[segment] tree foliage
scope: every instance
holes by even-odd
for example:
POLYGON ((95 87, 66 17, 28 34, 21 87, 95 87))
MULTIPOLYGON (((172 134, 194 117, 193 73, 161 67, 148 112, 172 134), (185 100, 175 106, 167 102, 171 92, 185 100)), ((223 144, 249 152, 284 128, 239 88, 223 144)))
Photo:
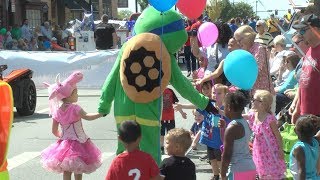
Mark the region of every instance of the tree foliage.
POLYGON ((233 8, 234 8, 233 10, 233 14, 237 16, 238 17, 244 18, 247 17, 251 17, 256 15, 254 11, 252 6, 250 4, 242 2, 238 2, 240 3, 236 3, 233 8))
POLYGON ((134 13, 133 12, 129 10, 121 10, 120 12, 119 10, 118 17, 118 18, 122 20, 122 19, 127 18, 125 19, 129 19, 130 15, 134 13))
POLYGON ((149 0, 138 0, 138 4, 139 4, 141 8, 141 12, 147 7, 148 7, 149 2, 147 1, 149 0))
POLYGON ((217 18, 219 18, 222 11, 222 7, 220 2, 218 2, 215 0, 210 0, 209 3, 206 8, 208 15, 212 21, 215 21, 219 19, 217 18))
POLYGON ((255 14, 253 8, 250 4, 244 2, 240 2, 233 4, 231 4, 229 0, 211 0, 209 5, 207 7, 207 11, 210 18, 214 21, 220 19, 225 22, 230 20, 232 18, 238 17, 243 18, 255 16, 255 14))

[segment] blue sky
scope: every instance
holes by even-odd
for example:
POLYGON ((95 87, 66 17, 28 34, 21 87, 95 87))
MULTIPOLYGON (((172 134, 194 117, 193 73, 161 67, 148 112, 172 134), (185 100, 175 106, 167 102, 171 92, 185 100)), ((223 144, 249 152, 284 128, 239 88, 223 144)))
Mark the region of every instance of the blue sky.
MULTIPOLYGON (((278 11, 279 15, 277 16, 282 17, 286 13, 288 9, 292 9, 292 6, 288 4, 291 2, 288 0, 257 0, 258 1, 257 5, 258 15, 259 16, 262 18, 267 18, 272 13, 270 12, 258 12, 261 11, 273 10, 273 14, 275 9, 282 10, 286 10, 284 11, 278 11), (262 5, 263 3, 263 7, 262 5)), ((234 0, 230 0, 231 4, 234 1, 235 3, 238 2, 245 2, 253 6, 254 12, 256 9, 256 0, 234 0)), ((307 0, 292 0, 295 5, 301 5, 305 4, 307 0)), ((290 11, 293 12, 293 11, 294 10, 290 11)))

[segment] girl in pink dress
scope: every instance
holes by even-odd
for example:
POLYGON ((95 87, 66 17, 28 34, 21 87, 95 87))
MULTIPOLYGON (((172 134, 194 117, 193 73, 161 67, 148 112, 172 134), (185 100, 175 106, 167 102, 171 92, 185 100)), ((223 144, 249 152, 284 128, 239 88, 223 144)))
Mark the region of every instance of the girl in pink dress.
POLYGON ((253 159, 256 166, 256 169, 260 179, 281 179, 285 178, 284 174, 286 169, 286 166, 284 160, 284 154, 282 148, 282 139, 280 134, 278 130, 277 123, 275 116, 270 113, 273 96, 269 91, 265 90, 256 90, 254 97, 252 100, 253 105, 252 110, 249 114, 244 116, 244 118, 248 119, 250 127, 254 134, 253 149, 253 159))
POLYGON ((58 82, 52 85, 46 84, 49 88, 49 93, 50 113, 53 119, 52 132, 59 140, 42 151, 41 156, 41 162, 44 168, 52 172, 63 173, 63 180, 70 180, 73 172, 76 180, 82 180, 82 173, 91 173, 101 166, 102 162, 101 153, 99 149, 94 145, 84 131, 82 125, 81 119, 92 120, 97 119, 103 115, 96 113, 86 113, 79 105, 75 104, 78 100, 78 96, 77 92, 76 83, 82 80, 83 76, 82 72, 74 72, 64 81, 62 83, 58 82), (59 125, 61 126, 62 132, 58 130, 59 125))

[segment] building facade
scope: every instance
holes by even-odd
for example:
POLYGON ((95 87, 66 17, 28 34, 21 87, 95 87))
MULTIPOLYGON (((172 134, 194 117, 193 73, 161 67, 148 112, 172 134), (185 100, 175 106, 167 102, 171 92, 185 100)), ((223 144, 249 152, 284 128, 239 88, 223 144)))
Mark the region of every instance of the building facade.
POLYGON ((29 23, 33 26, 38 25, 42 22, 48 20, 49 16, 49 8, 48 3, 40 0, 0 0, 1 27, 6 27, 16 25, 21 25, 24 18, 25 19, 29 19, 29 23))
MULTIPOLYGON (((95 20, 100 19, 100 18, 102 14, 106 14, 110 17, 117 17, 118 12, 117 10, 118 4, 118 0, 69 0, 67 1, 65 0, 65 7, 64 9, 60 8, 56 8, 52 9, 52 11, 56 11, 57 15, 62 14, 66 15, 65 16, 63 24, 68 21, 76 19, 81 20, 82 20, 83 16, 84 11, 90 11, 91 7, 90 3, 92 4, 93 10, 93 15, 95 20)), ((53 15, 52 19, 57 19, 57 23, 61 24, 61 20, 55 16, 54 17, 54 12, 53 15)))
POLYGON ((117 17, 118 0, 0 0, 0 27, 7 27, 22 24, 23 19, 28 19, 30 27, 34 27, 41 24, 45 21, 49 21, 55 24, 63 25, 71 20, 77 19, 82 20, 84 11, 91 11, 90 4, 91 2, 93 6, 94 14, 95 19, 100 19, 101 14, 107 14, 111 17, 117 17))
POLYGON ((138 3, 138 0, 118 0, 118 11, 124 10, 128 10, 134 13, 141 12, 141 9, 138 3))

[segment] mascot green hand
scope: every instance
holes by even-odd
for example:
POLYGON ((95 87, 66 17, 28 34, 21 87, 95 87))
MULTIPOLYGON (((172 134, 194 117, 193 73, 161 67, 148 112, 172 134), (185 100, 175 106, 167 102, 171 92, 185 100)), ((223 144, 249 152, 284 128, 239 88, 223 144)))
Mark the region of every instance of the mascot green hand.
MULTIPOLYGON (((157 163, 159 164, 161 160, 159 139, 160 139, 160 119, 161 111, 159 107, 162 101, 162 93, 166 87, 170 82, 177 91, 185 98, 201 109, 210 109, 212 106, 208 99, 197 92, 188 79, 183 76, 175 58, 174 54, 183 46, 187 39, 187 34, 184 28, 184 24, 180 15, 174 11, 170 10, 162 14, 152 7, 148 7, 143 12, 138 19, 134 28, 135 36, 125 43, 120 51, 116 61, 102 88, 102 94, 100 98, 98 113, 109 114, 112 102, 114 99, 114 114, 118 128, 121 122, 127 120, 135 120, 141 125, 142 131, 142 139, 140 145, 141 150, 151 154, 157 163), (160 66, 162 67, 160 72, 160 66)), ((118 142, 117 154, 124 152, 124 147, 118 142)))

